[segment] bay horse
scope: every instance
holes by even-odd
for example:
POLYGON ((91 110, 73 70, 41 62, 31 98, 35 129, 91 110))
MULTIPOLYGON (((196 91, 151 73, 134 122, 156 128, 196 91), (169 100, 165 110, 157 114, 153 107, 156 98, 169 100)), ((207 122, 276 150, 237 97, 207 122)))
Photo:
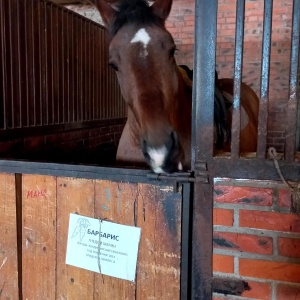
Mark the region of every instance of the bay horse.
MULTIPOLYGON (((192 89, 184 70, 177 66, 174 55, 177 49, 174 40, 165 27, 165 22, 171 10, 172 0, 157 0, 150 6, 146 0, 122 0, 113 6, 102 0, 96 0, 95 2, 109 34, 109 65, 115 70, 123 97, 128 105, 128 118, 120 140, 117 152, 117 163, 131 165, 139 165, 147 163, 155 173, 170 173, 190 168, 191 154, 192 89)), ((249 86, 242 84, 241 89, 241 105, 244 113, 241 112, 241 151, 256 151, 257 129, 258 98, 249 86)), ((221 116, 221 129, 216 131, 216 136, 221 134, 222 138, 221 146, 225 151, 228 146, 230 127, 231 110, 229 107, 225 113, 215 114, 221 116)), ((219 79, 215 86, 221 90, 221 97, 232 99, 233 79, 219 79)), ((215 101, 215 107, 225 107, 219 100, 220 105, 215 101)))

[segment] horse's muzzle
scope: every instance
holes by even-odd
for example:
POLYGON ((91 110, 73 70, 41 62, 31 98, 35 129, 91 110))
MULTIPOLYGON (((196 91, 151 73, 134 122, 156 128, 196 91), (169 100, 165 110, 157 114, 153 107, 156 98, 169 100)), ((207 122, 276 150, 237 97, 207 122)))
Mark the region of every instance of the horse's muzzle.
POLYGON ((142 145, 142 150, 145 158, 147 162, 155 173, 172 173, 177 171, 182 170, 182 152, 180 144, 176 132, 172 131, 170 135, 167 137, 166 142, 158 146, 154 147, 144 138, 142 145))

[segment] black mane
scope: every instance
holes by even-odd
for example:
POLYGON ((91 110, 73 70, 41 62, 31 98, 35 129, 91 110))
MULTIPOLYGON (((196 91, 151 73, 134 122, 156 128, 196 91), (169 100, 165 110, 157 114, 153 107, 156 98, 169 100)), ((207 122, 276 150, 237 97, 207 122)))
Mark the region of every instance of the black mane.
POLYGON ((121 0, 119 4, 116 7, 117 13, 114 21, 109 31, 111 37, 115 35, 119 30, 122 27, 126 24, 130 24, 153 25, 164 26, 164 21, 157 15, 153 11, 146 0, 121 0))

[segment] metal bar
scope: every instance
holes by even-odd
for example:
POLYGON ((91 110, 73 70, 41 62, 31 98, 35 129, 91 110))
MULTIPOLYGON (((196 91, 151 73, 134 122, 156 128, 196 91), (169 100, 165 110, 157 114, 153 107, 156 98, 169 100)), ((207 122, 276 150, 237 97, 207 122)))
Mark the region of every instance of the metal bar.
POLYGON ((213 156, 213 126, 214 94, 215 62, 216 36, 216 19, 213 21, 217 13, 217 0, 210 1, 196 0, 195 21, 194 67, 194 74, 193 83, 194 81, 193 90, 192 135, 192 168, 193 170, 197 161, 205 160, 206 156, 213 156), (197 130, 201 127, 201 131, 197 130))
MULTIPOLYGON (((218 158, 220 157, 214 159, 214 166, 210 171, 213 177, 224 177, 228 178, 239 179, 268 180, 281 180, 276 169, 275 165, 273 160, 252 160, 241 158, 235 161, 224 158, 218 158)), ((278 161, 281 170, 286 180, 295 181, 299 181, 300 175, 300 163, 292 162, 294 163, 287 163, 284 161, 278 161)))
POLYGON ((114 181, 143 183, 154 184, 162 186, 172 184, 174 180, 161 182, 159 181, 153 182, 153 180, 147 178, 147 174, 150 170, 141 170, 121 168, 114 168, 82 165, 78 165, 51 163, 43 163, 20 161, 4 160, 0 160, 0 173, 19 173, 32 174, 56 176, 62 176, 78 178, 101 179, 110 180, 114 181))
POLYGON ((76 32, 75 45, 75 70, 74 74, 75 74, 74 88, 75 94, 74 93, 75 120, 73 121, 79 122, 80 120, 79 112, 80 108, 79 107, 80 89, 80 85, 79 74, 80 76, 79 67, 79 47, 80 43, 79 38, 79 33, 78 18, 76 15, 74 18, 74 32, 76 32))
MULTIPOLYGON (((192 170, 197 172, 197 163, 213 158, 213 119, 215 79, 215 66, 217 15, 217 0, 196 0, 195 7, 195 29, 194 60, 194 67, 193 90, 192 133, 192 170)), ((193 210, 192 219, 192 233, 191 281, 191 299, 197 299, 208 300, 212 299, 212 232, 213 228, 212 217, 212 185, 205 183, 196 183, 193 188, 192 203, 193 210)))
POLYGON ((57 26, 58 24, 57 31, 57 54, 58 64, 57 75, 58 85, 57 96, 58 118, 58 123, 60 124, 64 124, 64 101, 65 101, 63 93, 64 84, 64 80, 63 75, 64 75, 63 62, 63 43, 62 43, 64 31, 63 28, 63 11, 61 7, 57 7, 57 21, 58 19, 57 26))
MULTIPOLYGON (((49 54, 47 58, 49 74, 48 77, 48 124, 51 125, 55 124, 54 115, 54 60, 53 56, 54 50, 54 29, 52 29, 48 34, 47 48, 49 49, 49 54)), ((53 12, 52 5, 48 3, 47 7, 47 11, 48 17, 47 27, 52 25, 49 24, 54 24, 53 21, 54 20, 53 16, 53 12)))
POLYGON ((289 97, 287 113, 287 122, 286 131, 285 158, 287 162, 291 162, 295 160, 296 138, 297 112, 298 105, 297 100, 298 99, 297 94, 297 82, 299 59, 299 46, 300 24, 300 0, 294 0, 293 5, 292 35, 291 45, 290 66, 290 74, 289 97))
POLYGON ((30 73, 30 61, 29 48, 28 44, 30 39, 30 28, 28 19, 30 18, 28 12, 27 14, 28 8, 27 0, 25 0, 24 7, 25 11, 24 16, 24 23, 25 37, 26 35, 24 47, 25 63, 25 71, 26 97, 26 109, 25 107, 26 113, 26 127, 30 127, 30 102, 32 98, 31 97, 31 87, 29 79, 30 73))
POLYGON ((53 112, 52 110, 54 124, 59 124, 59 107, 58 103, 59 79, 59 72, 58 74, 59 67, 58 56, 59 58, 58 49, 58 43, 59 41, 58 36, 59 32, 58 23, 58 9, 57 7, 53 5, 52 8, 53 12, 52 12, 53 32, 53 54, 52 52, 53 58, 53 108, 53 112))
POLYGON ((6 104, 8 117, 7 122, 7 126, 10 128, 14 128, 15 119, 14 108, 14 96, 15 92, 14 85, 14 72, 13 68, 14 64, 14 56, 13 58, 14 52, 13 30, 12 13, 12 7, 13 1, 9 1, 8 3, 7 1, 7 14, 9 22, 7 27, 8 31, 7 35, 8 41, 7 57, 8 61, 7 73, 8 83, 8 96, 6 104))
MULTIPOLYGON (((82 104, 82 119, 84 122, 87 118, 87 113, 88 101, 86 93, 87 91, 87 85, 88 79, 87 81, 88 71, 88 63, 86 60, 86 64, 82 64, 82 100, 81 98, 82 104)), ((87 37, 86 22, 85 22, 81 25, 82 29, 82 62, 84 57, 88 58, 87 57, 86 47, 87 45, 87 37)))
POLYGON ((20 127, 23 128, 28 126, 27 103, 27 94, 28 90, 27 81, 27 67, 26 60, 27 62, 26 42, 27 38, 26 19, 26 8, 25 10, 26 1, 18 1, 19 11, 19 52, 20 52, 19 56, 20 60, 19 74, 20 86, 20 127))
POLYGON ((39 126, 43 124, 43 105, 42 84, 42 56, 41 41, 42 37, 41 26, 42 19, 41 12, 42 4, 40 1, 37 5, 36 15, 34 19, 35 25, 34 27, 36 31, 36 37, 37 35, 36 43, 35 48, 36 46, 35 64, 36 74, 36 88, 37 102, 36 123, 39 126))
POLYGON ((190 202, 191 200, 191 184, 182 184, 182 211, 181 234, 181 261, 180 284, 180 299, 183 300, 187 299, 191 299, 191 282, 190 278, 191 262, 191 230, 192 222, 191 224, 192 206, 190 202))
POLYGON ((231 159, 237 159, 240 155, 240 122, 241 118, 240 111, 240 97, 241 93, 242 71, 242 61, 243 47, 244 27, 245 5, 245 0, 237 0, 236 15, 236 23, 235 46, 235 52, 234 75, 234 99, 233 104, 232 123, 232 127, 231 138, 232 136, 231 145, 231 159))
POLYGON ((66 23, 65 25, 65 13, 62 9, 60 12, 61 14, 60 18, 61 26, 61 36, 60 49, 61 69, 61 98, 61 107, 62 111, 61 116, 61 121, 62 123, 66 123, 67 119, 66 114, 68 108, 67 103, 67 96, 65 92, 67 80, 66 79, 66 72, 67 68, 65 66, 65 40, 68 35, 66 23))
POLYGON ((270 61, 271 40, 272 26, 272 14, 273 0, 264 0, 264 13, 263 30, 262 59, 261 76, 261 80, 260 103, 259 108, 258 129, 259 127, 258 134, 257 157, 259 159, 265 159, 266 154, 267 142, 267 127, 268 113, 269 91, 269 83, 270 61))
POLYGON ((164 180, 173 180, 177 182, 184 183, 193 183, 198 182, 207 183, 207 176, 206 171, 201 177, 201 173, 196 176, 195 177, 193 173, 185 172, 181 172, 169 174, 160 174, 152 173, 152 172, 147 174, 147 178, 155 180, 163 181, 164 180))
POLYGON ((76 42, 76 37, 74 36, 75 18, 74 14, 72 14, 71 17, 71 34, 70 61, 70 68, 71 66, 70 73, 71 75, 69 92, 70 94, 70 103, 71 101, 70 107, 71 111, 70 112, 70 122, 74 122, 76 118, 75 101, 75 86, 76 86, 75 82, 76 62, 75 64, 76 58, 76 46, 75 48, 76 42), (71 49, 75 49, 72 52, 71 49))
POLYGON ((68 34, 67 34, 65 43, 66 43, 65 51, 66 55, 66 59, 65 57, 67 67, 66 74, 66 91, 67 102, 66 107, 67 105, 66 119, 66 123, 70 123, 71 109, 70 98, 70 83, 71 79, 70 77, 71 61, 70 52, 72 43, 71 40, 71 34, 70 36, 71 30, 71 25, 70 27, 71 21, 71 15, 70 13, 66 13, 66 24, 67 28, 66 30, 68 34))
MULTIPOLYGON (((30 8, 30 15, 28 19, 29 35, 30 33, 31 42, 28 43, 28 52, 30 57, 29 60, 29 73, 28 80, 29 78, 31 83, 30 90, 31 88, 32 101, 29 106, 29 112, 30 120, 29 122, 30 126, 36 126, 36 111, 37 113, 36 104, 36 100, 37 102, 36 95, 36 78, 34 58, 35 54, 35 46, 34 48, 36 38, 34 32, 35 34, 34 21, 34 3, 36 6, 36 2, 32 1, 30 8)), ((29 2, 26 3, 30 3, 30 0, 29 2)), ((30 97, 29 100, 30 102, 30 97)))
POLYGON ((23 257, 22 249, 23 239, 23 216, 22 211, 23 213, 22 204, 22 174, 16 173, 15 176, 15 183, 16 205, 16 223, 17 244, 16 246, 18 266, 17 265, 18 271, 18 287, 19 299, 23 300, 23 286, 22 288, 23 282, 23 272, 22 268, 23 264, 22 265, 23 257))
POLYGON ((16 45, 17 59, 16 65, 18 69, 17 74, 17 89, 16 87, 18 98, 16 99, 18 110, 18 122, 17 127, 22 127, 22 99, 23 97, 21 83, 22 78, 21 77, 21 26, 20 13, 21 15, 20 4, 18 0, 16 3, 16 11, 15 15, 17 15, 17 23, 16 21, 17 27, 17 41, 16 45))
POLYGON ((47 38, 47 34, 42 34, 47 31, 47 3, 43 2, 42 4, 41 15, 41 29, 42 33, 41 36, 41 54, 42 76, 41 86, 42 108, 42 125, 48 125, 49 120, 48 115, 48 91, 47 93, 48 87, 48 68, 47 70, 48 65, 47 58, 48 60, 47 38))
MULTIPOLYGON (((83 121, 84 117, 83 112, 83 87, 84 89, 83 82, 83 69, 84 67, 82 63, 84 55, 83 54, 83 35, 84 37, 83 30, 83 26, 80 22, 79 26, 79 50, 79 59, 78 63, 79 71, 79 109, 78 113, 79 115, 78 121, 83 121)), ((78 24, 80 21, 78 18, 78 24)))
POLYGON ((7 88, 6 67, 6 37, 5 33, 6 21, 5 23, 6 17, 4 5, 4 0, 0 1, 0 40, 1 54, 0 61, 1 71, 0 69, 1 75, 1 82, 0 82, 2 89, 0 89, 1 92, 2 90, 2 95, 3 102, 0 102, 0 108, 2 108, 1 113, 2 110, 2 114, 0 117, 0 128, 2 129, 6 129, 7 127, 7 120, 6 105, 7 98, 6 96, 7 92, 7 88))
MULTIPOLYGON (((92 47, 91 52, 92 52, 91 57, 92 55, 92 63, 94 66, 94 68, 91 68, 92 72, 91 92, 92 104, 92 108, 91 117, 94 121, 96 118, 96 114, 95 97, 96 99, 95 90, 96 85, 95 81, 97 65, 95 57, 95 47, 92 47)), ((91 43, 95 43, 95 27, 93 26, 91 26, 91 33, 92 31, 91 39, 91 43)))

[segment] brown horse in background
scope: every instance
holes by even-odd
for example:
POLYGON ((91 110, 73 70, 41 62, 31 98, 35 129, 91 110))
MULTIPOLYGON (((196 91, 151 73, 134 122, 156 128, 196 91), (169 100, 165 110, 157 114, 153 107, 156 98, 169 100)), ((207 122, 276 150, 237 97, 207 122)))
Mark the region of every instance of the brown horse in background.
MULTIPOLYGON (((117 162, 128 165, 139 165, 147 162, 155 173, 169 173, 184 169, 189 169, 191 161, 191 135, 192 93, 191 84, 185 71, 177 66, 174 56, 177 49, 171 34, 165 29, 165 22, 172 7, 172 0, 156 0, 151 7, 146 0, 123 0, 114 8, 102 0, 95 0, 105 25, 109 32, 109 64, 116 72, 123 96, 128 106, 128 119, 121 137, 117 153, 117 162)), ((231 104, 233 89, 233 79, 221 79, 216 81, 216 87, 221 93, 215 92, 215 144, 227 151, 230 140, 231 104), (225 112, 222 97, 227 99, 228 107, 225 112)), ((256 151, 258 103, 258 98, 249 86, 242 84, 241 89, 241 120, 240 149, 244 152, 256 151)))

